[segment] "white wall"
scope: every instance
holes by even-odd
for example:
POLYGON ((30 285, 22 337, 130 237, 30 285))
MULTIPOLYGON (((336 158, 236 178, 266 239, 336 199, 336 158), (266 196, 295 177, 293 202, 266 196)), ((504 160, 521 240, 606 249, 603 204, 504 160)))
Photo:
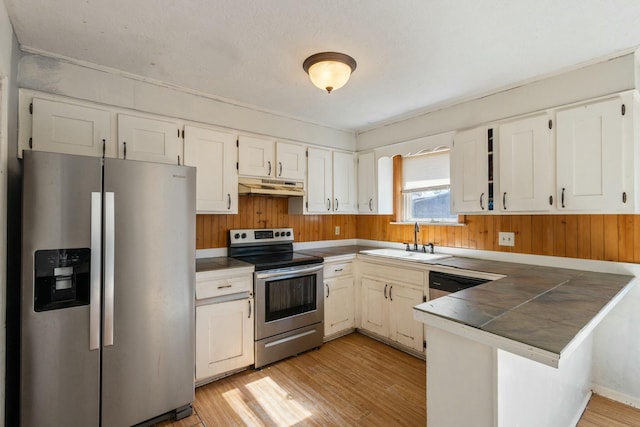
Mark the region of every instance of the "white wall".
POLYGON ((480 124, 593 98, 635 88, 636 84, 636 55, 632 53, 603 62, 596 63, 561 74, 556 75, 493 94, 431 111, 405 120, 401 120, 359 133, 357 137, 357 150, 361 151, 399 142, 413 140, 421 137, 469 128, 480 124))
POLYGON ((355 150, 355 133, 333 129, 328 127, 257 110, 212 98, 207 96, 154 82, 148 82, 140 78, 89 65, 72 63, 61 59, 25 53, 20 61, 19 76, 19 87, 25 88, 146 112, 205 123, 238 130, 271 136, 277 138, 348 150, 355 150))

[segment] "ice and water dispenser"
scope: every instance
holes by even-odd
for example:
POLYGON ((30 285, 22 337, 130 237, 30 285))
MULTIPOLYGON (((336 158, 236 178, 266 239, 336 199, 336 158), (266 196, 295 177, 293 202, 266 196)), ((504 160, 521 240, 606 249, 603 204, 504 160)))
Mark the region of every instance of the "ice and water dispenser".
POLYGON ((35 252, 35 277, 34 310, 38 312, 90 304, 89 292, 90 282, 90 249, 84 248, 77 249, 67 249, 39 250, 35 252))

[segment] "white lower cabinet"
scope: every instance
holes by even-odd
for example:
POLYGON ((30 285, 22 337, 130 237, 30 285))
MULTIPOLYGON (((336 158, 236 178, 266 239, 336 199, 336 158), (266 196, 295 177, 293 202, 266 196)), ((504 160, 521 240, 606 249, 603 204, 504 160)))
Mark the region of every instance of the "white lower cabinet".
POLYGON ((423 324, 413 319, 413 307, 423 302, 425 294, 424 289, 425 272, 373 263, 362 263, 363 276, 361 282, 361 328, 365 330, 418 352, 424 352, 424 329, 423 324))
POLYGON ((196 344, 195 377, 196 385, 200 385, 233 372, 254 364, 254 309, 252 268, 242 268, 240 269, 223 269, 196 273, 196 326, 195 338, 196 344))
POLYGON ((325 315, 324 324, 324 336, 326 337, 339 334, 351 330, 355 327, 354 286, 354 278, 352 272, 352 262, 345 263, 326 263, 324 267, 324 274, 325 298, 324 311, 325 315))
POLYGON ((253 313, 254 299, 250 298, 201 306, 196 307, 196 381, 199 381, 254 364, 253 313))

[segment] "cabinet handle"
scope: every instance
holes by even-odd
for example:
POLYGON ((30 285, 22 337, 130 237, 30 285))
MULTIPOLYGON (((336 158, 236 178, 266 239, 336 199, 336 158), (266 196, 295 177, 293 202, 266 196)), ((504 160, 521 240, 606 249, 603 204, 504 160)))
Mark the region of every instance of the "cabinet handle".
POLYGON ((228 285, 223 285, 216 287, 219 289, 231 288, 233 286, 230 284, 226 284, 228 285))
POLYGON ((127 143, 123 141, 123 156, 124 160, 126 160, 127 150, 126 145, 127 143))
POLYGON ((484 195, 484 191, 482 194, 481 192, 480 200, 480 204, 481 210, 484 210, 485 209, 483 203, 484 195))
POLYGON ((339 272, 343 271, 343 268, 338 268, 340 269, 334 269, 334 272, 339 272))
POLYGON ((627 194, 628 193, 624 192, 622 194, 622 202, 626 204, 627 200, 627 194))
POLYGON ((102 140, 103 144, 102 151, 102 155, 103 159, 105 157, 106 149, 106 140, 104 139, 102 140))
POLYGON ((270 176, 271 174, 272 168, 271 163, 272 162, 268 161, 268 171, 267 175, 270 176))
POLYGON ((384 293, 384 298, 387 299, 387 290, 388 284, 385 284, 384 293))
POLYGON ((503 194, 503 209, 506 210, 507 210, 506 201, 506 197, 507 193, 505 191, 503 194))
POLYGON ((331 207, 331 202, 329 198, 327 198, 327 211, 330 211, 331 207))
POLYGON ((551 194, 549 197, 549 205, 552 206, 553 204, 553 197, 551 194))
POLYGON ((392 295, 392 291, 393 287, 392 285, 389 290, 389 298, 392 302, 393 300, 392 295))
POLYGON ((564 208, 565 208, 565 188, 562 188, 561 197, 561 207, 564 208))
POLYGON ((251 300, 248 300, 248 306, 249 310, 248 314, 248 318, 251 318, 252 313, 252 309, 251 300))
POLYGON ((282 162, 278 162, 279 168, 279 172, 278 176, 281 177, 282 175, 283 167, 282 162))
POLYGON ((230 193, 228 193, 227 197, 228 195, 228 199, 227 208, 229 211, 231 208, 231 200, 230 193))
POLYGON ((373 200, 374 199, 370 198, 369 203, 369 207, 370 211, 373 211, 372 204, 373 200))
POLYGON ((339 209, 339 203, 337 197, 335 200, 335 211, 338 211, 339 209))
POLYGON ((327 294, 326 298, 329 298, 330 294, 330 288, 328 284, 325 284, 327 290, 327 294))

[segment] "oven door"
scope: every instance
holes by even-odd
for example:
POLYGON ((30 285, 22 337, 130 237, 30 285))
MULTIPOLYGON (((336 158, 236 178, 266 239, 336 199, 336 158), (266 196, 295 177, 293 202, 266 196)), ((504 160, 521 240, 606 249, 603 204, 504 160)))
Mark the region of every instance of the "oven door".
POLYGON ((255 292, 256 312, 256 341, 303 327, 322 322, 324 318, 323 279, 323 264, 318 264, 256 272, 255 292))

